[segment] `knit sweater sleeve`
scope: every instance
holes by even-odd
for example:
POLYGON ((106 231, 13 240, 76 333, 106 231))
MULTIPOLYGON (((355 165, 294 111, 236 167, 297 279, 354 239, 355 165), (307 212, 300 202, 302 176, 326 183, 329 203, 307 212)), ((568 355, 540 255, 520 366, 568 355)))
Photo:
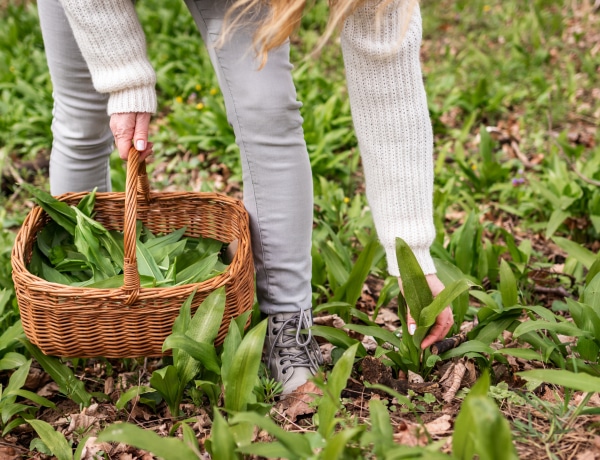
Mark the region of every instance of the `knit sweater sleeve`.
POLYGON ((137 16, 132 0, 61 0, 64 9, 79 47, 88 65, 96 91, 103 93, 110 93, 107 114, 131 112, 147 112, 154 113, 156 109, 155 73, 147 57, 145 36, 137 16))
POLYGON ((352 115, 361 154, 366 183, 366 192, 379 239, 385 248, 389 273, 398 277, 399 272, 395 249, 396 236, 403 238, 411 247, 425 274, 436 272, 429 250, 435 236, 435 228, 433 220, 433 136, 421 71, 419 51, 421 42, 421 19, 418 6, 411 11, 404 0, 395 0, 389 3, 382 17, 376 16, 380 0, 368 0, 346 20, 342 34, 342 44, 352 115))

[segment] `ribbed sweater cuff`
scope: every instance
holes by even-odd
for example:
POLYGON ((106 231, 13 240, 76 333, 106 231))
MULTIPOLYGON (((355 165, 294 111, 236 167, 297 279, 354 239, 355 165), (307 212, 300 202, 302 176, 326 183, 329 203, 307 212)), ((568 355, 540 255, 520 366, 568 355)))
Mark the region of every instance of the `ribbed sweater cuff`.
MULTIPOLYGON (((437 272, 433 259, 430 253, 429 248, 423 248, 413 247, 411 248, 419 264, 425 275, 433 274, 437 272)), ((388 271, 391 276, 399 277, 400 274, 396 257, 388 253, 387 259, 388 261, 388 271)))
POLYGON ((157 101, 155 88, 152 86, 141 86, 111 93, 109 99, 107 111, 109 116, 115 113, 155 113, 157 108, 157 101))

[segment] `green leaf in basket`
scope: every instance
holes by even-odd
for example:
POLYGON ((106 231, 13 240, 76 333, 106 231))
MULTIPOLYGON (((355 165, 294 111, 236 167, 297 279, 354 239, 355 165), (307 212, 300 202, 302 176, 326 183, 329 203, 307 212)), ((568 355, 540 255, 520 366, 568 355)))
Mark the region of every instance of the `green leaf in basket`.
POLYGON ((91 192, 84 196, 77 205, 77 207, 82 213, 91 218, 94 208, 95 204, 96 192, 96 187, 91 192))
POLYGON ((42 265, 44 261, 43 256, 37 246, 34 246, 32 252, 31 258, 29 262, 28 269, 32 274, 42 278, 42 265))
POLYGON ((215 239, 209 238, 197 238, 198 242, 196 248, 196 250, 199 254, 204 255, 211 254, 215 252, 220 252, 223 246, 222 242, 215 239))
POLYGON ((84 255, 78 252, 74 251, 67 250, 65 259, 59 263, 55 264, 54 268, 61 272, 70 272, 86 270, 92 270, 92 265, 84 255))
MULTIPOLYGON (((122 287, 124 283, 124 274, 120 274, 112 277, 97 281, 93 280, 93 279, 83 283, 79 284, 80 287, 84 287, 100 289, 114 289, 122 287)), ((151 288, 156 287, 157 283, 155 278, 151 276, 146 276, 140 275, 140 284, 142 288, 151 288)))
POLYGON ((90 261, 94 269, 94 275, 99 277, 106 278, 116 275, 115 270, 110 260, 103 256, 100 250, 99 240, 92 230, 95 226, 92 220, 88 218, 80 211, 76 208, 72 208, 76 211, 77 225, 75 229, 75 245, 79 251, 90 261))
MULTIPOLYGON (((142 241, 148 250, 149 249, 152 253, 152 249, 157 246, 162 246, 171 244, 179 242, 183 236, 185 232, 186 228, 184 227, 182 228, 161 236, 155 236, 150 233, 152 236, 151 238, 147 238, 146 241, 142 241)), ((144 240, 141 237, 140 240, 144 240)))
MULTIPOLYGON (((177 242, 169 243, 168 242, 157 245, 152 245, 148 248, 148 243, 140 243, 141 246, 144 246, 154 259, 157 264, 161 265, 166 261, 166 266, 170 265, 170 261, 184 253, 186 243, 185 239, 177 242)), ((156 240, 151 240, 149 241, 153 242, 156 240)))
POLYGON ((164 280, 164 276, 158 265, 146 247, 142 244, 136 244, 136 253, 137 259, 138 271, 140 275, 151 276, 155 278, 159 282, 164 280))
POLYGON ((199 283, 213 276, 213 271, 218 261, 218 253, 214 253, 209 255, 208 255, 189 266, 181 270, 178 269, 176 277, 176 285, 181 285, 199 283))
POLYGON ((50 253, 53 247, 67 245, 73 243, 73 236, 55 222, 50 220, 38 234, 36 239, 37 245, 40 250, 46 257, 50 257, 50 253))
POLYGON ((111 261, 119 270, 123 271, 124 259, 124 251, 122 241, 122 233, 121 236, 121 243, 113 237, 112 233, 106 231, 97 235, 101 245, 106 251, 109 256, 111 261))
POLYGON ((176 276, 176 264, 174 260, 169 266, 164 276, 164 281, 157 283, 157 287, 160 286, 172 286, 175 284, 176 276))
POLYGON ((62 246, 56 246, 51 249, 50 250, 48 255, 50 262, 54 265, 56 265, 63 261, 66 258, 67 254, 66 248, 62 246))
POLYGON ((50 282, 67 285, 71 285, 74 282, 72 278, 64 275, 60 272, 54 268, 42 262, 41 267, 41 278, 42 278, 50 282))
POLYGON ((21 186, 34 196, 36 203, 58 224, 66 230, 73 236, 75 232, 76 220, 76 216, 74 211, 67 203, 60 201, 53 197, 48 193, 26 183, 21 184, 21 186))

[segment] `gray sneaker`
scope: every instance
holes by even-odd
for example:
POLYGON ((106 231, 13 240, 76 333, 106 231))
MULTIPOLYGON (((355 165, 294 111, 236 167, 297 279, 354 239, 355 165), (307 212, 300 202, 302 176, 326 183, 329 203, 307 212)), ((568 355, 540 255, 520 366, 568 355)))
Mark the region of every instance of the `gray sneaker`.
POLYGON ((312 376, 316 374, 323 361, 319 347, 311 333, 301 334, 301 329, 308 329, 312 324, 311 310, 298 312, 269 315, 266 341, 267 347, 267 365, 273 378, 280 382, 283 388, 282 395, 289 394, 304 383, 312 376))

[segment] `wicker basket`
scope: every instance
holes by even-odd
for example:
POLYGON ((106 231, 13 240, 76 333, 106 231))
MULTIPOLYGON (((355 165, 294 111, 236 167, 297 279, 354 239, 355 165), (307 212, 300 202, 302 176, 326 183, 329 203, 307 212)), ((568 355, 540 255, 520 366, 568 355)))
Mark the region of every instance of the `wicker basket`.
MULTIPOLYGON (((24 330, 27 338, 46 354, 65 357, 126 357, 161 356, 163 340, 171 333, 173 323, 186 299, 197 289, 192 304, 192 313, 212 291, 222 286, 226 287, 226 309, 216 343, 221 343, 226 335, 231 319, 252 308, 254 296, 254 277, 247 212, 240 201, 214 193, 198 193, 176 192, 150 193, 144 162, 138 162, 138 152, 132 149, 129 157, 125 193, 96 193, 95 218, 110 230, 124 231, 124 286, 116 289, 101 289, 73 287, 49 282, 31 274, 27 269, 37 235, 50 219, 37 205, 27 216, 17 236, 12 253, 13 278, 24 330), (212 238, 225 242, 238 241, 238 248, 232 261, 224 273, 201 283, 162 288, 141 288, 137 267, 135 244, 135 231, 136 219, 140 220, 154 233, 167 233, 185 226, 187 236, 212 238)), ((58 198, 70 204, 77 204, 87 193, 67 193, 58 198)))

